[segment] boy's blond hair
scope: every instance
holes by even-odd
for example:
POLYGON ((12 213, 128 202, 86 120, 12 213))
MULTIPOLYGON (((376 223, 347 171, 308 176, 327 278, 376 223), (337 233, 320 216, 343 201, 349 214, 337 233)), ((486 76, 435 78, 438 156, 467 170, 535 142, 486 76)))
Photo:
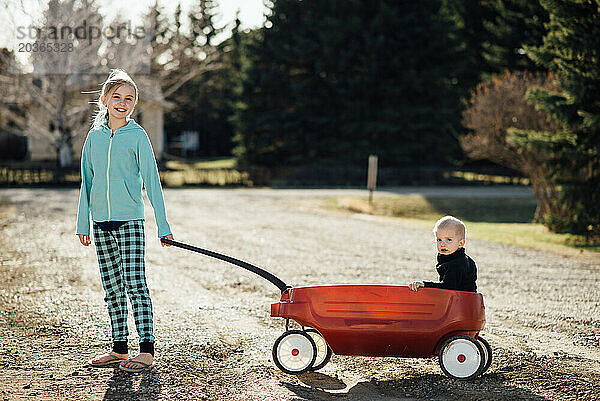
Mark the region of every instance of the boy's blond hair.
POLYGON ((466 227, 464 223, 458 219, 452 216, 444 216, 436 222, 435 227, 434 225, 433 232, 436 233, 440 229, 450 229, 454 230, 457 235, 460 239, 466 239, 466 227))

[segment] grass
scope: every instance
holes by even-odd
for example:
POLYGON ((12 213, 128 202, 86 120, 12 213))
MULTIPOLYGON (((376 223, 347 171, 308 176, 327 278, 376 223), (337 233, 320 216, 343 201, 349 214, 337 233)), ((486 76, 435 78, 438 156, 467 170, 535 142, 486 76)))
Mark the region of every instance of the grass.
POLYGON ((166 162, 166 167, 170 169, 176 170, 199 169, 232 169, 237 167, 237 163, 235 158, 231 157, 219 157, 217 158, 211 158, 195 160, 177 161, 173 160, 166 162))
POLYGON ((367 197, 340 198, 325 206, 354 212, 398 218, 404 222, 420 228, 432 228, 436 220, 445 215, 452 215, 466 222, 469 237, 500 243, 566 254, 576 254, 586 252, 600 252, 600 239, 592 240, 580 235, 551 233, 543 224, 531 223, 536 207, 536 199, 524 198, 479 198, 427 197, 420 195, 401 195, 389 197, 376 197, 370 205, 367 197))
POLYGON ((164 163, 169 170, 160 172, 162 181, 166 186, 173 187, 178 187, 186 185, 197 185, 226 186, 235 185, 250 186, 252 185, 247 172, 241 172, 235 169, 237 164, 235 158, 229 157, 216 158, 193 160, 171 160, 164 163))
POLYGON ((448 178, 452 177, 454 178, 458 178, 468 182, 476 181, 488 184, 502 184, 525 185, 530 185, 530 180, 525 177, 504 176, 485 174, 478 173, 472 172, 455 171, 443 174, 448 178))

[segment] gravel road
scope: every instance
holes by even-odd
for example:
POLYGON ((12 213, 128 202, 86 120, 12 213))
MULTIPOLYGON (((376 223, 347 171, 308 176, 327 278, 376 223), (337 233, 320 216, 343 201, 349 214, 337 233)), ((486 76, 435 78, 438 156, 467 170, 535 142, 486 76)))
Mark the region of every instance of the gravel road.
MULTIPOLYGON (((84 366, 88 359, 107 350, 110 342, 109 326, 93 246, 81 247, 74 234, 78 190, 0 189, 0 400, 328 400, 337 399, 367 401, 390 400, 600 400, 600 261, 592 256, 563 256, 472 239, 466 247, 479 266, 479 290, 486 296, 487 322, 484 334, 494 349, 494 360, 487 374, 471 382, 458 382, 445 377, 435 359, 372 358, 335 356, 321 372, 291 377, 279 371, 270 358, 273 341, 284 331, 283 321, 269 317, 270 304, 278 299, 278 289, 257 276, 229 264, 176 248, 160 248, 150 207, 147 203, 147 274, 154 305, 157 355, 152 371, 132 376, 112 368, 94 369, 84 366)), ((342 283, 404 284, 414 279, 436 280, 431 230, 412 227, 400 220, 329 211, 319 207, 319 198, 355 195, 355 190, 169 189, 165 191, 169 220, 177 240, 219 251, 266 268, 291 285, 342 283)), ((396 189, 396 193, 415 192, 396 189)))

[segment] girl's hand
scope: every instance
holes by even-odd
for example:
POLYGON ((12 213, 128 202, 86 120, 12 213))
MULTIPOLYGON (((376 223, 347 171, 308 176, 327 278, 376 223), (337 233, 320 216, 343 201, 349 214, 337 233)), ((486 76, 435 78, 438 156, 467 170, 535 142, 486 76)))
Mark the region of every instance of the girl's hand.
POLYGON ((413 291, 417 291, 419 287, 424 287, 424 283, 420 281, 414 281, 408 285, 409 289, 413 291))
MULTIPOLYGON (((162 239, 163 238, 167 239, 172 240, 174 239, 172 234, 167 235, 160 238, 162 239)), ((165 244, 165 243, 161 241, 161 245, 162 247, 166 246, 169 247, 173 245, 167 244, 165 244)))
POLYGON ((77 234, 82 245, 87 246, 89 246, 91 243, 90 237, 89 235, 77 234))

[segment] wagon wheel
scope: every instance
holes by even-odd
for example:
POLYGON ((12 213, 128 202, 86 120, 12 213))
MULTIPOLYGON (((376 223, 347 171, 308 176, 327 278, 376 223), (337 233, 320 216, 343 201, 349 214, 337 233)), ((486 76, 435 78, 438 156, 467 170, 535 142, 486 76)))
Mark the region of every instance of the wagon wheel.
POLYGON ((324 367, 329 361, 331 357, 332 351, 320 333, 316 329, 309 328, 304 331, 311 336, 316 345, 317 353, 316 358, 312 367, 308 370, 313 371, 319 370, 324 367))
POLYGON ((459 380, 469 380, 479 375, 484 367, 484 351, 482 346, 478 341, 471 337, 464 335, 455 335, 447 340, 441 347, 439 355, 439 361, 442 371, 449 377, 459 380))
POLYGON ((284 372, 290 374, 298 374, 303 373, 311 369, 317 356, 317 348, 314 341, 310 335, 300 330, 289 330, 281 335, 274 343, 272 354, 276 366, 284 372))
POLYGON ((490 345, 484 338, 479 335, 478 334, 477 339, 481 344, 484 351, 485 357, 485 362, 482 370, 480 374, 482 375, 487 371, 491 364, 492 360, 492 350, 490 345))

